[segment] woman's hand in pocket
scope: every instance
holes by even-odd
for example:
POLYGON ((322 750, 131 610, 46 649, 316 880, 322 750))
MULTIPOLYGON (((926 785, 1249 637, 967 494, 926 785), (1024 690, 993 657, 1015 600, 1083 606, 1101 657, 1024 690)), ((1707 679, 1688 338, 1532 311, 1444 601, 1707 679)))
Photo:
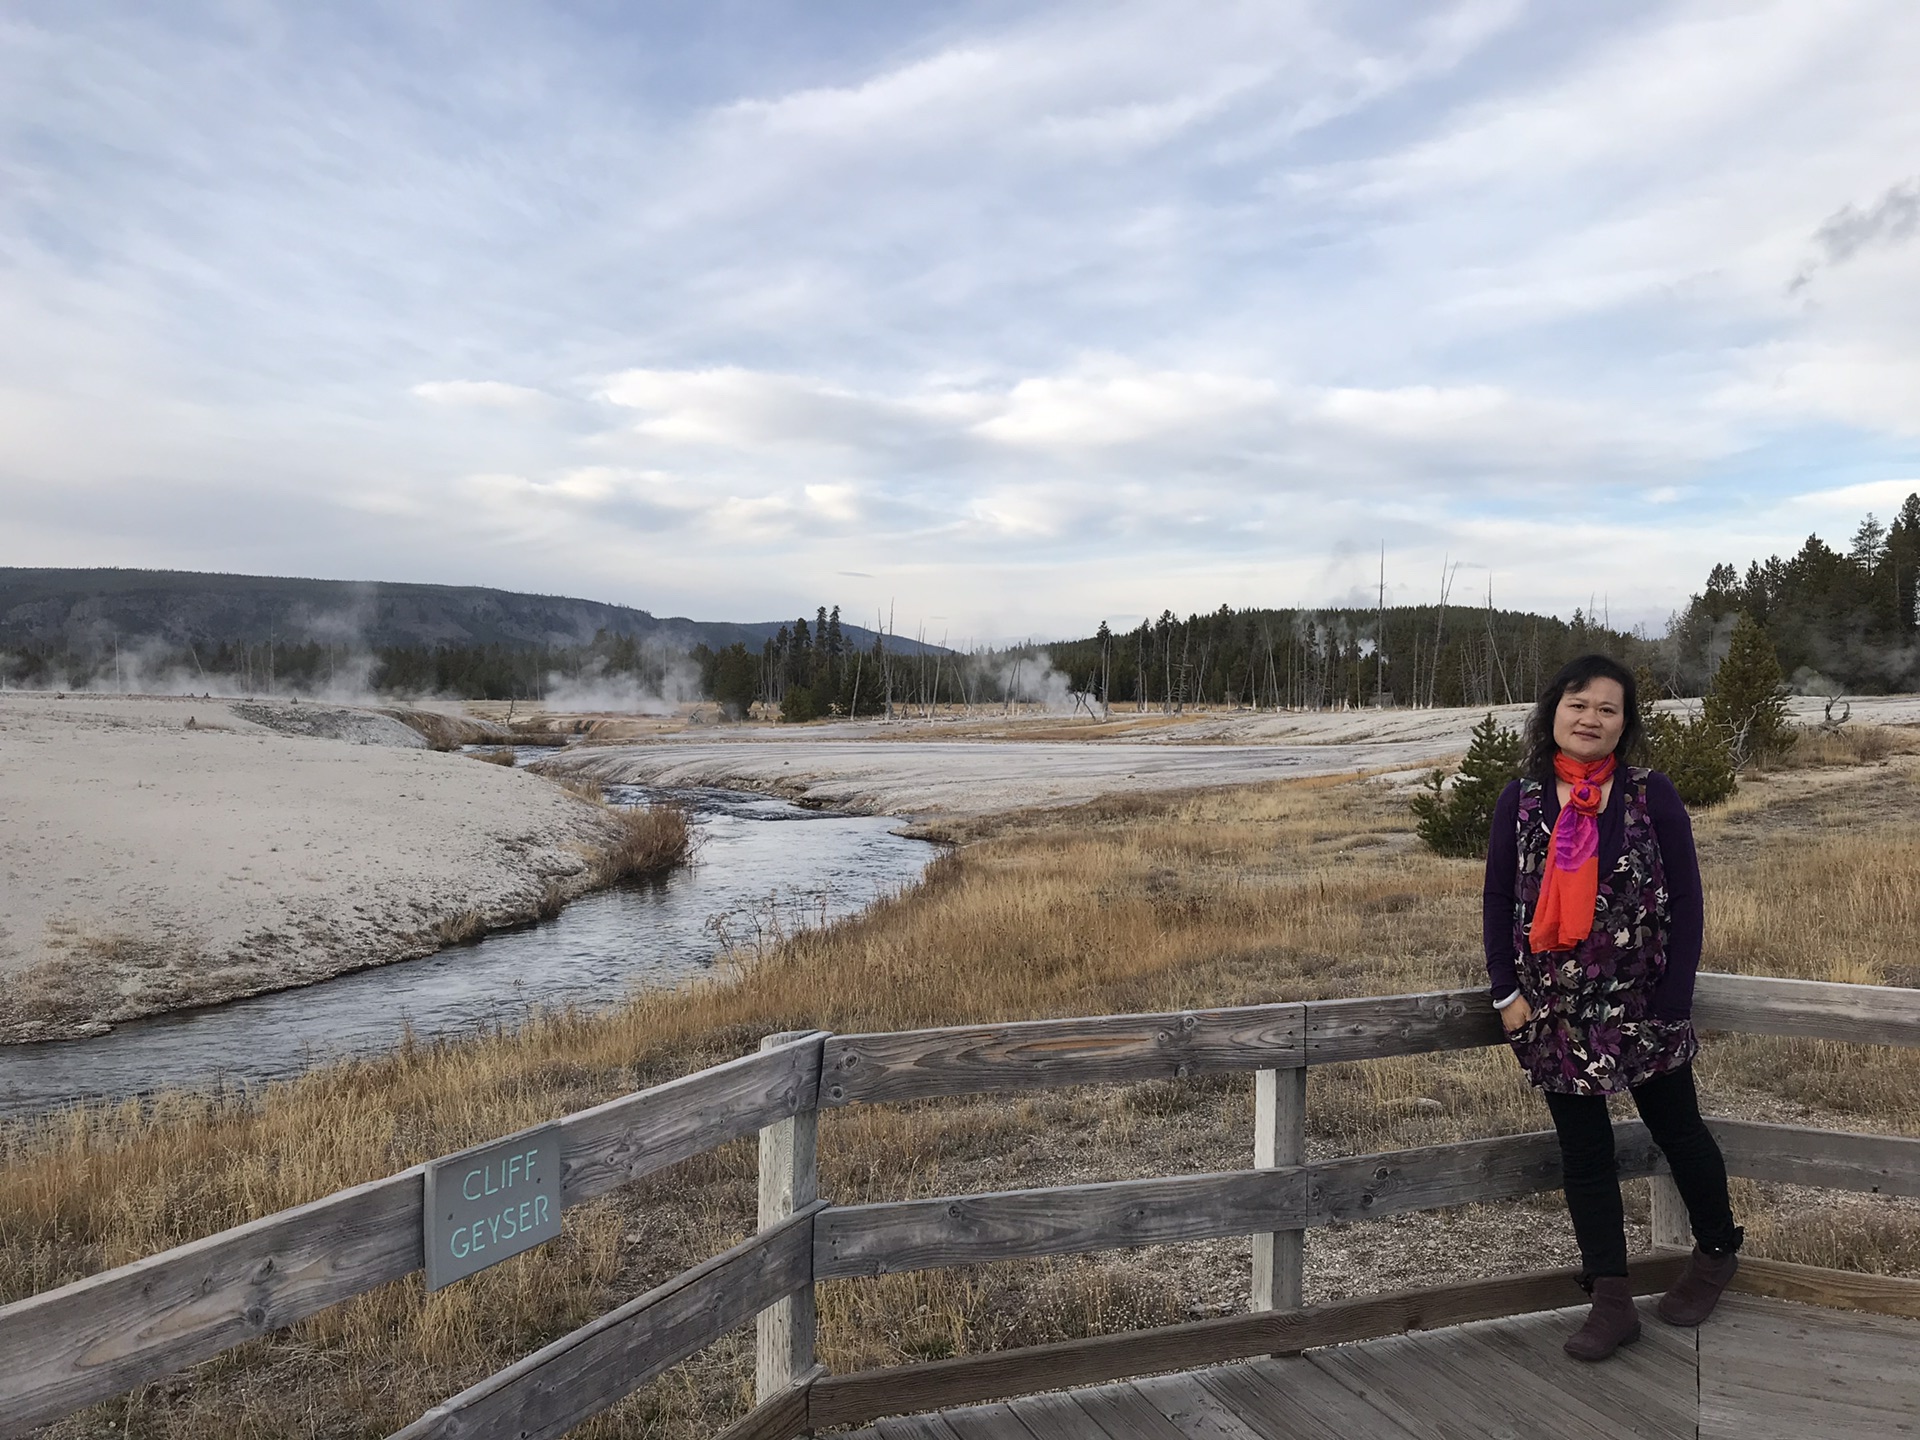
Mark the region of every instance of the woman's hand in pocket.
POLYGON ((1511 1034, 1515 1033, 1533 1018, 1533 1011, 1525 997, 1521 996, 1499 1011, 1501 1022, 1506 1033, 1511 1034))

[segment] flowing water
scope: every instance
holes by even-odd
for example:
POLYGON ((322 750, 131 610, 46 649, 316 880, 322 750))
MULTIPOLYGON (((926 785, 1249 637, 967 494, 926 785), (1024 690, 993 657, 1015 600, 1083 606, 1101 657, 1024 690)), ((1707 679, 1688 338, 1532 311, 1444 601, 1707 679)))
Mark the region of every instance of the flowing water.
POLYGON ((722 790, 662 790, 611 785, 607 798, 623 805, 670 799, 689 806, 702 839, 694 863, 651 882, 595 893, 570 903, 555 919, 412 960, 366 969, 303 988, 129 1022, 100 1037, 0 1048, 0 1116, 21 1116, 85 1099, 116 1098, 168 1088, 207 1088, 288 1078, 321 1061, 388 1050, 409 1027, 417 1038, 437 1038, 522 1018, 534 1006, 606 1007, 638 987, 671 983, 706 969, 726 951, 848 916, 918 879, 936 847, 895 834, 896 819, 813 812, 776 799, 722 790))

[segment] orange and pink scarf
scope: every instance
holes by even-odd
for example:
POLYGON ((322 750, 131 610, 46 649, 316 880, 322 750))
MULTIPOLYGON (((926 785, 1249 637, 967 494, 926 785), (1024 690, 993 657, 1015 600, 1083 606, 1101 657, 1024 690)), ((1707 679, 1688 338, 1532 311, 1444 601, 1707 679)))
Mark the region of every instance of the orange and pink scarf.
POLYGON ((1567 802, 1561 807, 1553 832, 1548 859, 1529 934, 1530 948, 1537 954, 1574 949, 1589 936, 1593 926, 1599 885, 1598 822, 1605 786, 1616 769, 1612 754, 1590 764, 1557 752, 1554 762, 1555 775, 1571 787, 1567 802))

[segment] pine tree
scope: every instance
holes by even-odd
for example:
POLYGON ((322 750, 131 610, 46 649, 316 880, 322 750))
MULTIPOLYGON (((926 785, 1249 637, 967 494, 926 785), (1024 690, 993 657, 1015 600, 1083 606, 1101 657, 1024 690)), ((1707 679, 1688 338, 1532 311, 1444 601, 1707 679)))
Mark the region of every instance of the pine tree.
POLYGON ((1435 769, 1428 778, 1426 790, 1412 798, 1412 808, 1418 820, 1417 831, 1430 848, 1444 856, 1486 856, 1493 813, 1501 792, 1520 772, 1523 755, 1522 739, 1518 731, 1500 725, 1490 712, 1472 731, 1470 745, 1458 776, 1451 787, 1446 786, 1444 772, 1435 769))
POLYGON ((1730 637, 1729 652, 1714 674, 1712 690, 1704 703, 1705 720, 1722 733, 1737 769, 1779 755, 1791 746, 1796 737, 1787 719, 1780 668, 1773 645, 1763 627, 1743 611, 1730 637))

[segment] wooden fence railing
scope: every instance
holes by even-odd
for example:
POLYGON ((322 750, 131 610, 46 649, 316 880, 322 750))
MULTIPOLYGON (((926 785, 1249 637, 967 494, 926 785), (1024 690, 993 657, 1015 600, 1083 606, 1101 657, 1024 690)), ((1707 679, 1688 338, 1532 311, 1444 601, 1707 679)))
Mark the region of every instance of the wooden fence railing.
MULTIPOLYGON (((1302 1234, 1316 1225, 1517 1196, 1559 1185, 1559 1152, 1550 1131, 1307 1163, 1304 1154, 1307 1066, 1488 1045, 1502 1039, 1483 989, 1439 993, 853 1035, 802 1032, 770 1037, 760 1052, 562 1119, 560 1203, 574 1205, 734 1139, 760 1135, 760 1229, 754 1236, 431 1409, 397 1437, 557 1436, 673 1365, 757 1316, 756 1408, 728 1432, 732 1440, 794 1436, 814 1427, 1566 1304, 1567 1272, 1539 1272, 1301 1308, 1302 1234), (814 1157, 817 1111, 835 1106, 1241 1071, 1257 1073, 1254 1169, 841 1207, 818 1199, 814 1157), (1189 1324, 851 1375, 828 1376, 814 1362, 813 1287, 829 1279, 1237 1235, 1255 1239, 1252 1312, 1189 1324)), ((10 1436, 183 1368, 423 1267, 423 1165, 0 1308, 0 1436, 10 1436)), ((1694 1013, 1700 1028, 1887 1045, 1920 1046, 1920 991, 1712 974, 1700 976, 1694 1013)), ((1920 1140, 1716 1119, 1730 1172, 1751 1178, 1907 1196, 1920 1195, 1920 1140)), ((1739 1283, 1764 1293, 1920 1316, 1920 1283, 1749 1260, 1739 1283)), ((1621 1174, 1655 1177, 1655 1246, 1684 1245, 1685 1215, 1643 1127, 1615 1127, 1621 1174)), ((1667 1284, 1679 1256, 1661 1248, 1633 1266, 1641 1289, 1667 1284)))

